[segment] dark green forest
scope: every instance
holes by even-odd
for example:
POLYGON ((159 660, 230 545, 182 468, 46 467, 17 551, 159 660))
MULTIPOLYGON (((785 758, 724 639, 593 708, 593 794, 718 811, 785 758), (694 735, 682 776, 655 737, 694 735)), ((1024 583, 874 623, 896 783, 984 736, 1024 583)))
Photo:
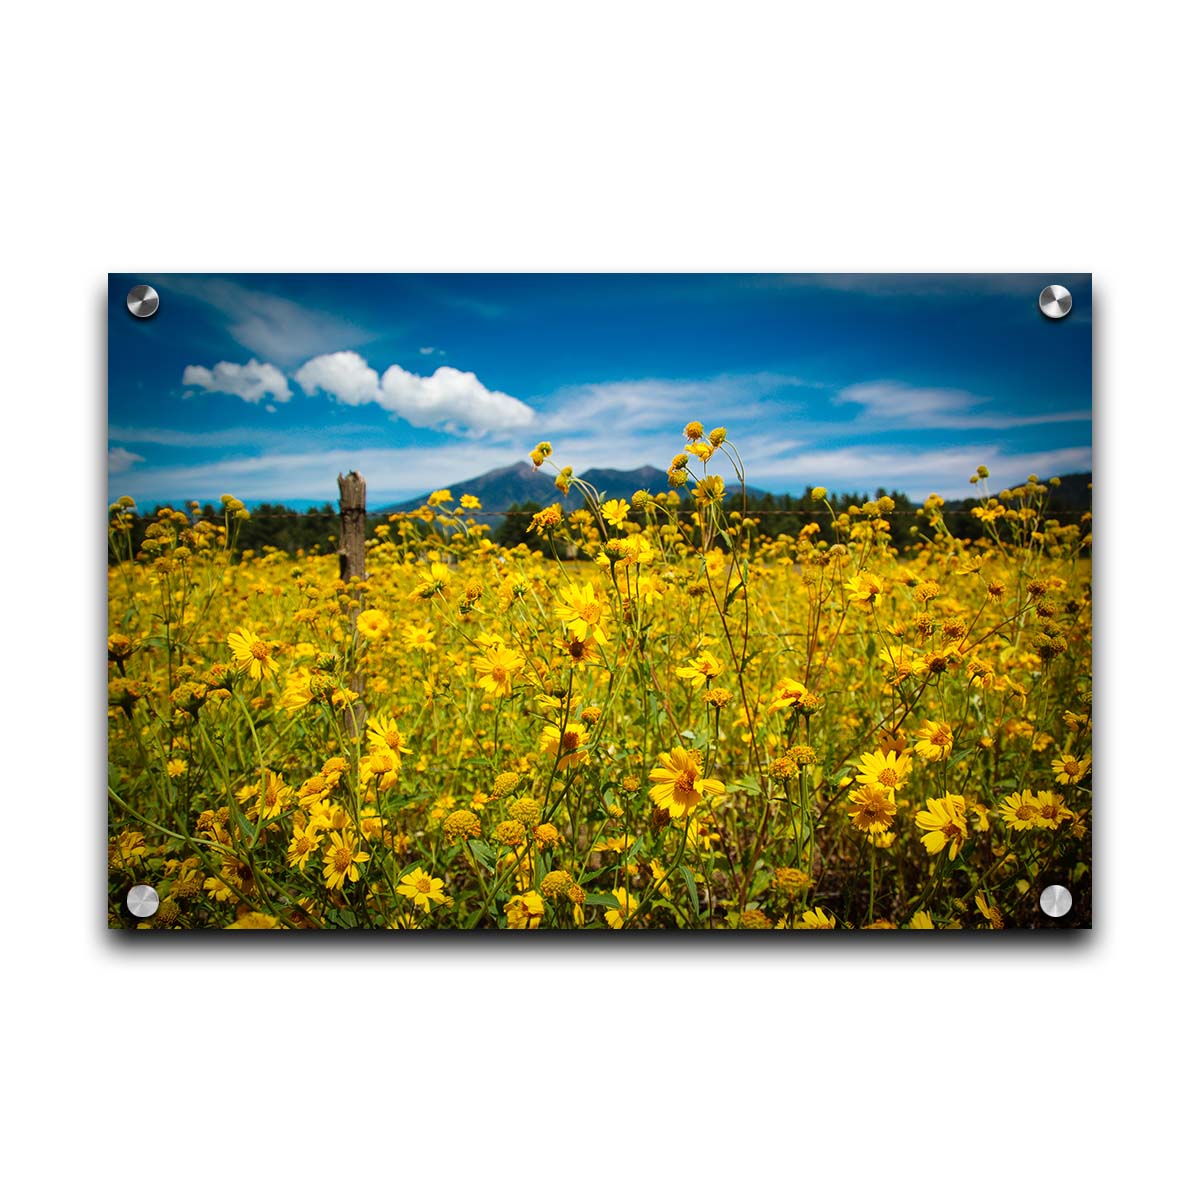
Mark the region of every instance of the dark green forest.
MULTIPOLYGON (((819 524, 822 537, 829 537, 832 519, 824 505, 814 503, 807 487, 802 497, 762 493, 746 498, 745 513, 754 517, 758 537, 775 537, 782 534, 797 535, 806 525, 819 524)), ((828 500, 836 513, 888 495, 896 508, 888 516, 895 544, 902 548, 917 544, 921 539, 910 531, 922 502, 915 502, 903 492, 879 488, 872 494, 860 492, 829 493, 828 500)), ((1058 486, 1050 489, 1045 498, 1047 515, 1064 525, 1077 523, 1083 514, 1091 511, 1091 473, 1060 476, 1058 486)), ((533 502, 512 506, 496 528, 494 538, 502 546, 524 544, 535 546, 542 542, 538 535, 527 533, 531 515, 542 507, 533 502)), ((945 523, 952 535, 966 540, 987 536, 983 523, 970 512, 981 502, 976 498, 946 501, 943 511, 945 523)), ((685 493, 679 510, 685 514, 695 509, 685 493)), ((725 507, 742 509, 741 499, 731 498, 725 507)))

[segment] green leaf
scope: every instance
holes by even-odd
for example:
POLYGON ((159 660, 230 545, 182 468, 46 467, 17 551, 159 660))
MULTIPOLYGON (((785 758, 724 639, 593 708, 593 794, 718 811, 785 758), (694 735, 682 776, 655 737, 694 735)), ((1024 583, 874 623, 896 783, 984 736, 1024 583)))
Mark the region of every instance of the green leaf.
POLYGON ((254 829, 247 820, 241 810, 238 804, 234 803, 229 806, 230 811, 241 834, 248 841, 252 839, 254 834, 254 829))
POLYGON ((608 908, 620 908, 620 903, 618 898, 611 894, 607 893, 585 893, 585 904, 598 905, 608 908))
POLYGON ((693 874, 687 866, 681 864, 679 869, 684 878, 694 912, 698 916, 699 914, 699 907, 697 891, 693 874))
POLYGON ((756 873, 747 899, 756 898, 766 892, 770 886, 773 878, 770 874, 756 873))
POLYGON ((490 873, 494 871, 497 859, 497 852, 482 841, 472 839, 467 843, 477 862, 490 873))
POLYGON ((618 860, 621 865, 634 861, 641 852, 644 846, 644 836, 639 836, 623 853, 618 860))

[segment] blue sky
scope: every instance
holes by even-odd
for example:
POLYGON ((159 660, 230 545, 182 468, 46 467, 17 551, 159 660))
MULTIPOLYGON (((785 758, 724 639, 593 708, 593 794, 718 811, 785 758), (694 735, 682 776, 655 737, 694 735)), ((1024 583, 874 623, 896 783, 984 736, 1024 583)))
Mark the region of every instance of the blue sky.
POLYGON ((142 508, 233 493, 246 501, 335 502, 337 473, 357 469, 365 475, 372 507, 408 498, 521 459, 542 438, 553 442, 556 462, 576 468, 665 466, 682 445, 682 426, 691 419, 726 426, 746 465, 748 483, 773 490, 899 488, 919 500, 935 489, 948 498, 970 494, 969 475, 986 462, 997 485, 1091 468, 1091 282, 1079 275, 110 275, 109 286, 109 500, 130 493, 142 508), (1048 281, 1066 284, 1075 302, 1069 318, 1053 323, 1038 313, 1036 296, 1048 281), (124 309, 127 291, 136 282, 152 282, 162 297, 156 317, 137 321, 124 309))

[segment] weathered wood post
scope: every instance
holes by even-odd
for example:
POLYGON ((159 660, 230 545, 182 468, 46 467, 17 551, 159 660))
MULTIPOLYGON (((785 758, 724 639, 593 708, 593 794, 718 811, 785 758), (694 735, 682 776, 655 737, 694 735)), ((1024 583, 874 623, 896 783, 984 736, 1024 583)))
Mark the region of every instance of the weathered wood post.
POLYGON ((365 548, 366 486, 365 479, 356 470, 347 475, 338 475, 340 499, 340 539, 339 552, 341 580, 346 583, 353 575, 365 580, 365 548))
MULTIPOLYGON (((355 576, 360 582, 366 578, 365 554, 366 481, 356 470, 348 475, 338 477, 340 504, 340 543, 339 547, 340 577, 343 583, 347 583, 355 576)), ((345 727, 356 738, 360 735, 365 719, 365 707, 361 700, 347 708, 344 715, 345 727)), ((359 588, 354 591, 354 602, 348 613, 351 662, 357 659, 357 622, 362 594, 359 588)), ((361 697, 363 685, 362 675, 355 665, 351 671, 349 686, 361 697)))

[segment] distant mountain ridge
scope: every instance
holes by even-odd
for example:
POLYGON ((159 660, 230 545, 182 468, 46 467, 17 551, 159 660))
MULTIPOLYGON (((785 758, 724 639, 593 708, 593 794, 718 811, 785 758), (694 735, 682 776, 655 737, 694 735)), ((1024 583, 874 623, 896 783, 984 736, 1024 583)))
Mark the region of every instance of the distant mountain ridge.
MULTIPOLYGON (((1060 474, 1059 485, 1051 490, 1047 506, 1048 511, 1069 517, 1080 515, 1092 508, 1092 471, 1060 474)), ((946 501, 946 509, 962 511, 971 509, 980 502, 979 497, 971 497, 946 501)), ((993 486, 988 488, 989 496, 998 496, 1001 488, 993 486)), ((1008 491, 1027 482, 1023 480, 1018 483, 1008 484, 1008 491)), ((1047 484, 1052 476, 1041 477, 1041 483, 1047 484)))
MULTIPOLYGON (((529 461, 518 461, 472 478, 447 485, 456 503, 463 493, 479 498, 482 514, 505 514, 511 506, 534 502, 543 507, 559 501, 568 512, 582 506, 583 500, 577 489, 572 489, 565 498, 554 485, 555 473, 551 470, 535 470, 529 461)), ((668 490, 667 474, 663 468, 646 465, 630 470, 596 467, 578 475, 608 499, 620 498, 628 500, 640 488, 655 493, 668 490)), ((425 503, 429 493, 377 510, 383 513, 409 511, 425 503)), ((763 495, 762 489, 746 488, 749 495, 763 495)))
MULTIPOLYGON (((446 486, 456 503, 463 494, 474 495, 480 502, 479 518, 496 527, 511 507, 533 502, 542 508, 559 501, 568 512, 581 507, 584 501, 576 488, 564 497, 554 486, 555 473, 549 469, 535 470, 529 461, 519 461, 446 486)), ((620 498, 628 500, 639 488, 655 493, 669 489, 666 469, 646 465, 630 470, 594 468, 578 475, 608 499, 620 498)), ((1054 511, 1066 513, 1079 512, 1091 507, 1091 472, 1063 474, 1049 506, 1054 511)), ((773 492, 747 485, 747 495, 751 498, 771 498, 769 502, 783 506, 788 500, 802 504, 808 487, 798 488, 796 492, 773 492)), ((414 509, 426 503, 427 492, 408 500, 376 510, 381 515, 414 509)), ((946 500, 947 510, 963 512, 979 502, 975 497, 946 500)), ((736 480, 726 475, 727 492, 736 493, 736 480)), ((915 508, 923 502, 924 495, 910 499, 915 508)), ((989 494, 996 495, 1000 489, 990 487, 989 494)))

